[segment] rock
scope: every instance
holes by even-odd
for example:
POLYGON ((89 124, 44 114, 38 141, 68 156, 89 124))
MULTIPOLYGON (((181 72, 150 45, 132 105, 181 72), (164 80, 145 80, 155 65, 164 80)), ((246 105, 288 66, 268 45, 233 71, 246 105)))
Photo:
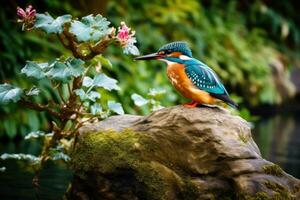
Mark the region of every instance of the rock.
POLYGON ((168 200, 185 199, 189 200, 218 199, 300 199, 300 181, 284 172, 280 167, 263 159, 257 146, 251 136, 251 131, 248 123, 240 117, 232 115, 227 111, 218 107, 203 107, 191 109, 180 106, 176 106, 155 111, 147 117, 130 115, 114 116, 96 124, 92 124, 81 129, 79 139, 72 157, 72 166, 75 172, 74 179, 70 188, 66 195, 67 199, 134 199, 148 200, 163 199, 168 200))

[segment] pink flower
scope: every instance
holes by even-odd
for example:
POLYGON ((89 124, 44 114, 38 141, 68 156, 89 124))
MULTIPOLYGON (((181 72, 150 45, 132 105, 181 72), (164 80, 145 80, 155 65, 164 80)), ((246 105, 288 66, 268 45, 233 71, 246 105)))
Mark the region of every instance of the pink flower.
POLYGON ((127 27, 128 26, 124 23, 126 22, 122 22, 121 21, 120 26, 118 29, 117 38, 120 42, 122 47, 126 46, 128 43, 132 42, 133 38, 135 41, 135 38, 133 36, 135 35, 135 31, 131 31, 131 28, 127 27))
POLYGON ((18 7, 17 8, 17 15, 21 18, 25 18, 26 17, 26 13, 22 8, 18 7))
POLYGON ((19 7, 17 7, 17 12, 18 18, 19 16, 18 22, 23 23, 23 30, 24 28, 28 29, 32 28, 32 27, 34 24, 36 16, 36 10, 31 6, 33 5, 28 5, 25 10, 19 7))
POLYGON ((130 34, 130 28, 128 28, 126 24, 124 23, 126 22, 121 22, 121 26, 118 28, 118 32, 117 37, 119 40, 128 40, 129 36, 130 38, 129 32, 130 34))
POLYGON ((134 38, 135 32, 136 31, 131 31, 131 29, 124 23, 126 22, 121 22, 120 25, 119 29, 118 27, 118 32, 116 38, 119 42, 121 47, 123 48, 123 52, 126 54, 139 55, 139 51, 137 47, 135 46, 136 40, 135 36, 134 38))

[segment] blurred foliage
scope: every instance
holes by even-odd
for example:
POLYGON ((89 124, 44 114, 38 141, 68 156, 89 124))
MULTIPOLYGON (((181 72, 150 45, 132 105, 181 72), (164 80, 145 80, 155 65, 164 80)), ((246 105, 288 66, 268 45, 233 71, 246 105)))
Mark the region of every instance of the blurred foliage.
MULTIPOLYGON (((263 104, 274 104, 278 103, 278 94, 276 90, 269 64, 272 60, 277 59, 281 54, 276 48, 276 43, 269 38, 267 31, 264 27, 248 26, 252 18, 259 19, 249 15, 250 10, 256 13, 255 7, 263 2, 257 1, 243 12, 239 9, 242 3, 235 1, 208 1, 201 1, 191 0, 187 1, 181 0, 171 0, 161 1, 155 0, 150 2, 146 1, 139 3, 140 1, 128 0, 121 3, 114 2, 110 2, 107 15, 110 19, 116 23, 121 20, 125 20, 136 29, 138 41, 140 41, 140 52, 147 53, 156 51, 161 45, 171 41, 180 40, 188 41, 192 48, 194 57, 204 61, 216 71, 224 82, 233 97, 243 97, 237 99, 244 105, 251 106, 255 106, 263 104)), ((165 87, 168 94, 161 105, 168 105, 185 101, 171 87, 165 75, 165 66, 155 61, 147 61, 147 63, 134 63, 118 56, 112 63, 120 70, 117 74, 123 85, 124 96, 130 96, 131 92, 136 92, 140 95, 145 96, 149 87, 165 87)))
MULTIPOLYGON (((192 48, 194 57, 206 63, 217 72, 223 81, 232 97, 245 107, 251 107, 266 104, 278 104, 279 94, 276 90, 269 62, 275 59, 282 59, 286 66, 290 66, 299 59, 300 39, 299 29, 300 19, 295 0, 283 1, 277 1, 257 0, 253 1, 243 0, 239 1, 229 0, 222 1, 216 0, 169 0, 161 1, 157 0, 149 1, 132 0, 116 1, 92 1, 77 0, 76 3, 69 1, 50 0, 40 1, 27 1, 32 4, 40 11, 47 11, 56 14, 63 14, 70 13, 76 16, 81 16, 90 9, 97 13, 97 10, 116 25, 123 21, 136 30, 136 34, 140 51, 144 54, 154 52, 162 45, 175 40, 186 40, 192 48)), ((124 56, 119 49, 111 48, 105 56, 110 59, 114 69, 110 70, 104 65, 104 70, 113 77, 120 80, 121 91, 114 97, 122 103, 127 113, 140 113, 145 114, 150 112, 150 108, 144 107, 142 109, 134 105, 130 95, 136 93, 146 98, 150 88, 163 88, 167 93, 159 98, 163 107, 181 103, 188 101, 176 92, 168 82, 165 72, 165 64, 156 61, 140 62, 135 62, 129 57, 124 56)), ((0 14, 2 27, 0 33, 1 43, 0 66, 0 76, 1 82, 6 81, 19 84, 28 84, 16 73, 22 67, 27 59, 35 60, 53 58, 61 53, 62 49, 58 42, 54 40, 42 40, 43 35, 29 35, 20 31, 15 22, 15 9, 17 5, 24 6, 24 1, 10 1, 0 14)), ((17 107, 10 107, 0 110, 0 116, 3 121, 0 125, 0 136, 7 133, 13 137, 17 134, 23 134, 30 130, 34 130, 33 126, 46 125, 45 115, 41 113, 37 115, 29 114, 28 110, 23 110, 21 114, 14 114, 17 107), (18 127, 15 121, 22 122, 18 127)), ((112 94, 101 95, 104 100, 110 99, 112 94)), ((54 95, 49 89, 48 95, 54 95)), ((243 113, 250 114, 243 109, 243 113)))

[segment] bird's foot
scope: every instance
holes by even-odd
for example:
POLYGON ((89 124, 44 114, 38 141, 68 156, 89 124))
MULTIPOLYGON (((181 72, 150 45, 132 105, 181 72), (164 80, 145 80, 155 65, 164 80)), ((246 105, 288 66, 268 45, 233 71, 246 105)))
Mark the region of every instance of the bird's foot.
POLYGON ((193 102, 183 104, 183 106, 189 108, 193 108, 197 107, 198 103, 194 101, 191 101, 193 102))

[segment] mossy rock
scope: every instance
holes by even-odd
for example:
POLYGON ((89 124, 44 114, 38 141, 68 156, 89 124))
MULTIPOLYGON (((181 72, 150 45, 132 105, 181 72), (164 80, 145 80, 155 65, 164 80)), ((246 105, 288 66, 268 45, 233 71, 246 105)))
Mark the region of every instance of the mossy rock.
MULTIPOLYGON (((134 171, 134 180, 139 183, 140 186, 144 188, 146 192, 144 192, 148 199, 165 199, 170 196, 177 196, 169 192, 173 190, 173 187, 180 185, 180 177, 171 170, 157 162, 153 161, 144 161, 143 156, 143 151, 139 148, 149 145, 149 141, 147 141, 147 137, 142 137, 142 134, 138 134, 132 130, 126 129, 121 132, 109 131, 104 131, 96 133, 86 134, 83 137, 72 155, 72 166, 75 171, 83 171, 104 174, 113 174, 123 170, 134 171)), ((178 188, 174 188, 175 192, 178 188)))
POLYGON ((299 198, 299 181, 286 173, 277 166, 261 158, 259 150, 253 140, 248 123, 239 117, 235 116, 220 108, 202 108, 188 109, 180 106, 158 110, 147 117, 126 115, 122 116, 115 116, 99 123, 84 127, 80 132, 78 142, 72 155, 72 167, 75 172, 74 180, 70 189, 66 195, 66 199, 114 199, 171 200, 182 199, 186 200, 219 199, 242 199, 249 200, 270 199, 299 198))
POLYGON ((101 173, 110 173, 114 172, 118 168, 131 168, 137 162, 139 155, 137 149, 139 137, 137 134, 129 130, 125 130, 121 132, 108 131, 88 134, 86 134, 82 137, 76 149, 72 154, 72 164, 73 168, 77 171, 97 171, 101 173))
POLYGON ((263 171, 267 174, 278 176, 282 176, 284 173, 284 172, 281 168, 281 167, 275 164, 270 164, 272 165, 267 165, 263 166, 263 171))

